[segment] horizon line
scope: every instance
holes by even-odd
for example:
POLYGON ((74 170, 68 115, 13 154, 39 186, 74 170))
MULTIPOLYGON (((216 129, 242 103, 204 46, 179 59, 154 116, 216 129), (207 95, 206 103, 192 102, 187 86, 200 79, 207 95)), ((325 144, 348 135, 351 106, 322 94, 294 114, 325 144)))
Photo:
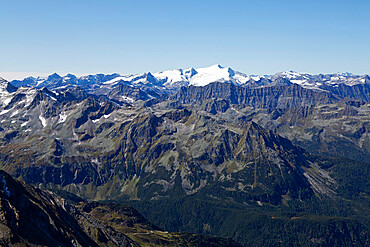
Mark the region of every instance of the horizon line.
MULTIPOLYGON (((47 77, 53 74, 57 74, 62 77, 63 77, 69 74, 79 77, 91 75, 103 74, 105 75, 118 74, 122 76, 129 75, 133 75, 147 73, 158 73, 166 71, 183 69, 178 67, 177 69, 173 69, 163 70, 156 72, 148 71, 140 73, 131 73, 109 72, 64 72, 57 71, 51 72, 24 72, 20 71, 16 72, 0 72, 0 77, 8 81, 19 80, 23 80, 30 77, 36 78, 41 77, 47 77)), ((362 76, 369 75, 370 73, 358 74, 346 71, 344 72, 316 73, 304 72, 298 72, 294 70, 286 70, 280 71, 273 73, 268 73, 256 74, 252 73, 248 74, 239 70, 235 70, 235 71, 243 73, 250 76, 270 76, 274 75, 278 73, 289 72, 293 72, 301 74, 317 75, 321 74, 325 75, 338 74, 347 74, 345 73, 351 74, 355 76, 362 76)), ((188 67, 193 69, 206 68, 211 67, 220 64, 215 64, 210 66, 196 68, 192 67, 188 67)), ((222 66, 222 68, 232 68, 230 67, 226 67, 222 66)))

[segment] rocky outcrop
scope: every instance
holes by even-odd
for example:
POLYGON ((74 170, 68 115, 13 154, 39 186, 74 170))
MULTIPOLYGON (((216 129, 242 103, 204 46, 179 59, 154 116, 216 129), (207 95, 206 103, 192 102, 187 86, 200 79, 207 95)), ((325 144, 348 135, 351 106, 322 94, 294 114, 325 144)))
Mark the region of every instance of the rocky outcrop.
POLYGON ((1 89, 9 93, 13 93, 13 92, 17 91, 17 87, 15 86, 11 83, 0 77, 0 91, 1 89))
POLYGON ((176 100, 183 104, 195 104, 210 99, 223 99, 227 100, 232 104, 243 105, 258 108, 297 108, 297 107, 337 102, 339 99, 330 93, 322 91, 307 89, 295 84, 288 86, 262 87, 258 88, 241 87, 230 83, 222 83, 216 82, 203 87, 196 87, 192 86, 188 87, 183 87, 174 95, 169 98, 172 100, 176 100))
POLYGON ((322 88, 326 90, 341 98, 345 99, 349 99, 361 101, 370 102, 370 84, 360 84, 351 86, 343 85, 345 84, 340 84, 336 87, 334 87, 326 86, 322 88))
POLYGON ((42 191, 26 184, 15 180, 9 175, 0 170, 0 244, 4 246, 16 245, 39 246, 104 246, 110 244, 117 246, 129 246, 132 241, 125 237, 118 240, 109 235, 104 227, 93 220, 87 218, 63 199, 49 192, 42 191))
POLYGON ((150 99, 149 95, 140 89, 139 89, 125 85, 124 83, 120 83, 113 89, 107 94, 107 97, 112 100, 119 103, 132 103, 137 100, 146 100, 150 99))

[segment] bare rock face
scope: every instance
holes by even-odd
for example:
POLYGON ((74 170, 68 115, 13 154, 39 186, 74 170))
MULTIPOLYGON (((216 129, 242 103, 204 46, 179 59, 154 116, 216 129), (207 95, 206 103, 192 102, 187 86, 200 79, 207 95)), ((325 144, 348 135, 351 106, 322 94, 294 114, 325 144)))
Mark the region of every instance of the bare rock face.
POLYGON ((333 94, 345 99, 352 99, 362 101, 370 102, 370 84, 360 84, 352 86, 348 86, 343 84, 341 84, 336 87, 331 87, 327 86, 322 88, 332 93, 333 94))
POLYGON ((326 103, 331 103, 339 101, 338 98, 330 93, 322 91, 318 91, 307 89, 295 84, 287 86, 261 87, 257 88, 243 87, 228 83, 212 83, 203 87, 197 87, 193 86, 181 88, 178 93, 170 97, 170 99, 179 101, 184 104, 190 104, 200 102, 209 99, 226 99, 232 104, 236 104, 260 108, 295 108, 303 106, 314 105, 326 103))
POLYGON ((0 89, 1 91, 5 91, 9 93, 12 93, 16 91, 17 89, 17 87, 16 87, 12 84, 0 77, 0 89))

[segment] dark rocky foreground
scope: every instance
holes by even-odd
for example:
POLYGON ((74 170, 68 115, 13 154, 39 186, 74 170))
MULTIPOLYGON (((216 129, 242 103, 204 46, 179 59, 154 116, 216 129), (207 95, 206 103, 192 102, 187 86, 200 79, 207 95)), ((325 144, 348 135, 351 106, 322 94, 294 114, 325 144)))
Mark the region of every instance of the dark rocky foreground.
POLYGON ((204 244, 211 246, 240 246, 229 239, 218 238, 184 233, 170 233, 162 230, 149 222, 130 206, 94 203, 81 203, 75 207, 51 192, 41 190, 22 182, 16 180, 4 172, 0 170, 0 246, 139 246, 149 244, 153 246, 204 246, 204 244))

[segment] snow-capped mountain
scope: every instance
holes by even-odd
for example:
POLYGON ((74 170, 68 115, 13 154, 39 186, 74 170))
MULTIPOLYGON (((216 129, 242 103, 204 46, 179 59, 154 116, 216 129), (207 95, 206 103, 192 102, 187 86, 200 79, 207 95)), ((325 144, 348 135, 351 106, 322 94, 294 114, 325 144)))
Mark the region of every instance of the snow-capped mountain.
POLYGON ((209 67, 201 68, 176 69, 153 73, 149 72, 141 74, 132 74, 128 75, 112 74, 107 75, 101 74, 92 75, 77 77, 71 74, 65 76, 61 76, 55 73, 46 77, 29 77, 22 80, 15 80, 10 83, 16 87, 23 86, 41 88, 45 87, 50 90, 54 90, 79 86, 88 93, 99 95, 105 95, 122 84, 140 91, 141 97, 148 98, 156 98, 175 93, 183 86, 205 86, 214 82, 223 82, 246 87, 259 88, 257 87, 286 86, 293 84, 297 84, 305 88, 323 91, 327 91, 340 85, 352 86, 360 84, 370 84, 370 77, 367 75, 361 76, 348 73, 325 74, 313 75, 306 73, 300 73, 292 71, 286 71, 278 73, 274 75, 248 75, 217 64, 209 67), (142 95, 147 93, 147 97, 142 95))
POLYGON ((249 81, 250 77, 242 73, 235 71, 230 68, 225 68, 218 64, 212 66, 203 68, 196 69, 191 67, 185 70, 181 69, 170 70, 154 73, 149 73, 121 76, 116 77, 109 81, 103 82, 104 85, 109 86, 107 85, 113 86, 120 82, 133 86, 142 85, 152 85, 157 87, 171 90, 172 89, 178 89, 182 86, 187 86, 191 85, 196 86, 204 86, 214 82, 230 82, 238 85, 242 85, 249 81))
POLYGON ((313 75, 306 73, 299 73, 292 71, 283 71, 285 72, 278 73, 272 76, 270 80, 274 81, 279 78, 284 78, 295 84, 297 84, 305 88, 316 89, 325 89, 326 86, 332 87, 336 87, 341 84, 348 86, 352 86, 360 84, 370 84, 370 77, 367 75, 361 76, 348 73, 325 74, 313 75))
POLYGON ((162 81, 164 86, 172 88, 184 85, 185 86, 191 85, 196 86, 204 86, 217 81, 230 82, 239 85, 245 84, 246 82, 250 80, 250 77, 242 73, 234 71, 233 69, 224 67, 218 64, 209 67, 196 69, 192 68, 185 70, 180 69, 176 70, 172 70, 156 73, 154 75, 158 80, 162 81))
POLYGON ((38 88, 46 87, 51 88, 56 88, 65 87, 71 85, 88 86, 94 86, 98 85, 102 87, 111 87, 121 82, 125 83, 127 85, 151 85, 171 89, 189 85, 200 86, 204 86, 217 81, 231 82, 238 85, 244 84, 250 80, 250 76, 244 74, 222 66, 218 64, 212 66, 198 69, 191 68, 185 69, 187 70, 180 69, 164 71, 156 73, 150 73, 123 75, 116 74, 106 75, 101 74, 78 77, 70 74, 62 77, 55 73, 47 77, 29 77, 22 80, 15 80, 11 82, 14 86, 30 86, 38 88))

